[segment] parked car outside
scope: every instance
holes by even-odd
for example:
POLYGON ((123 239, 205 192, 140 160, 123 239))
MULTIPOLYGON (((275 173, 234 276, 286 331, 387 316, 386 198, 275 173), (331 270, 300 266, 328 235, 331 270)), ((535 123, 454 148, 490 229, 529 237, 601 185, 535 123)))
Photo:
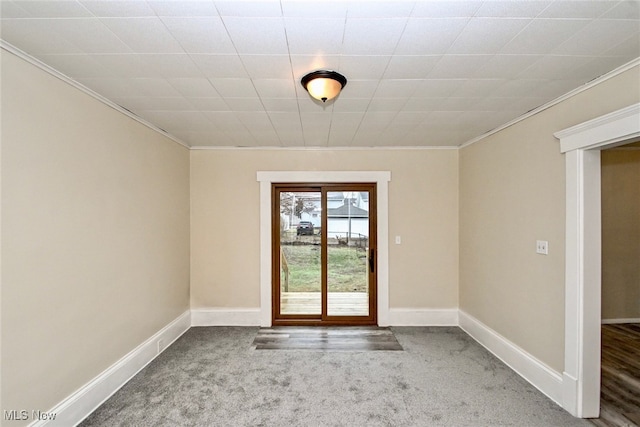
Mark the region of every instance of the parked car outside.
POLYGON ((297 234, 298 236, 303 235, 313 235, 314 233, 314 228, 313 224, 309 221, 300 221, 300 222, 297 227, 297 234))

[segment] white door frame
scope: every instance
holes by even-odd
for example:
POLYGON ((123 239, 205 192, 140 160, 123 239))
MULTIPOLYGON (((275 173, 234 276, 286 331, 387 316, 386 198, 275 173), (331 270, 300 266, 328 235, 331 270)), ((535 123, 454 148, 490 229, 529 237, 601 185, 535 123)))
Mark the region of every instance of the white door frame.
POLYGON ((560 140, 561 152, 565 154, 566 168, 566 223, 565 296, 565 366, 563 374, 563 407, 574 416, 585 418, 598 417, 600 408, 600 358, 601 346, 600 337, 601 315, 601 222, 600 149, 623 144, 640 137, 640 103, 638 103, 558 132, 553 135, 560 140))
POLYGON ((257 180, 260 184, 260 326, 269 327, 272 323, 272 269, 271 238, 272 212, 271 189, 272 183, 356 183, 363 182, 376 184, 377 214, 377 318, 378 326, 389 326, 389 267, 388 256, 389 252, 388 229, 388 184, 391 179, 391 171, 257 171, 257 180))

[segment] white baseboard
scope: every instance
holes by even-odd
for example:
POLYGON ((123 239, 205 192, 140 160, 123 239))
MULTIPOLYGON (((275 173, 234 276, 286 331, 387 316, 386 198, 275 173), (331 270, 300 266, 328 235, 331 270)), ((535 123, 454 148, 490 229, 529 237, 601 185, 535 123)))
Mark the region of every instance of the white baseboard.
POLYGON ((57 426, 75 426, 83 420, 161 353, 165 349, 191 327, 190 311, 187 311, 119 360, 88 383, 58 404, 47 413, 57 414, 54 420, 42 421, 37 421, 31 424, 30 427, 57 426))
POLYGON ((205 308, 201 309, 191 309, 191 326, 260 326, 260 314, 261 312, 259 308, 205 308))
POLYGON ((615 319, 602 319, 602 324, 616 324, 635 323, 640 323, 640 318, 617 318, 615 319))
POLYGON ((459 314, 459 326, 468 334, 544 394, 562 407, 563 395, 563 376, 476 319, 460 309, 459 314))
POLYGON ((432 309, 410 308, 389 308, 389 322, 390 326, 458 326, 458 309, 432 309))

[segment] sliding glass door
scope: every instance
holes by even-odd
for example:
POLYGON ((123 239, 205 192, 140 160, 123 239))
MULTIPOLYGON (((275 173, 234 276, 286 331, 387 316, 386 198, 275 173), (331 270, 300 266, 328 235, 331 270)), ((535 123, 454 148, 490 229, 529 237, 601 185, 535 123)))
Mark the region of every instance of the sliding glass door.
POLYGON ((375 184, 273 184, 273 325, 284 324, 376 324, 375 184))

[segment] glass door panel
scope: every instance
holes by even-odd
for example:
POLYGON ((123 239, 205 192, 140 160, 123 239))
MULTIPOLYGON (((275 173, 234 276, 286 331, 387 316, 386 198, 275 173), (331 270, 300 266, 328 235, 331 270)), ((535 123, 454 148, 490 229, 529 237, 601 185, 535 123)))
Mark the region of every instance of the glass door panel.
POLYGON ((327 231, 327 316, 369 316, 369 238, 369 191, 328 191, 326 215, 327 231))
POLYGON ((313 191, 279 191, 279 206, 280 218, 279 223, 280 239, 279 244, 280 252, 279 269, 280 297, 279 302, 280 314, 287 315, 322 315, 322 273, 321 226, 322 222, 321 193, 313 191))
POLYGON ((369 325, 377 323, 376 294, 375 249, 376 245, 375 184, 367 183, 328 183, 290 184, 273 184, 272 238, 273 258, 273 325, 369 325))

